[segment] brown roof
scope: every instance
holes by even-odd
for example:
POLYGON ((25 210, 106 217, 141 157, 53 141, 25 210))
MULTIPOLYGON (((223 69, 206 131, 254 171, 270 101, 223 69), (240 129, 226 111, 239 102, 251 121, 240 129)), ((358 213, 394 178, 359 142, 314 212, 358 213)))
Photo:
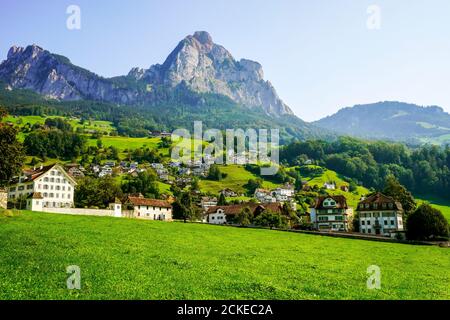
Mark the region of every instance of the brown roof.
POLYGON ((358 206, 358 210, 360 211, 369 210, 380 210, 393 209, 401 211, 403 210, 401 203, 390 197, 379 192, 374 194, 359 202, 358 206), (393 204, 393 208, 386 208, 386 205, 383 209, 383 204, 384 204, 388 205, 389 203, 393 204), (365 205, 369 205, 369 208, 365 208, 365 205), (361 205, 364 205, 364 207, 360 208, 361 205))
POLYGON ((328 208, 323 206, 323 202, 327 199, 333 199, 336 203, 336 208, 347 209, 348 209, 348 207, 345 196, 341 195, 332 195, 328 196, 321 196, 317 198, 315 203, 312 207, 312 208, 319 209, 324 209, 328 208))
POLYGON ((149 199, 138 197, 128 197, 128 202, 136 206, 150 206, 159 207, 170 208, 172 207, 170 203, 166 201, 162 200, 153 199, 149 199))
POLYGON ((251 210, 254 215, 256 215, 266 210, 273 211, 271 212, 281 213, 282 209, 282 204, 280 203, 256 204, 258 203, 247 203, 245 204, 241 204, 222 206, 216 206, 208 208, 207 214, 211 214, 217 212, 217 210, 222 209, 226 215, 235 215, 241 212, 242 209, 247 207, 251 210))

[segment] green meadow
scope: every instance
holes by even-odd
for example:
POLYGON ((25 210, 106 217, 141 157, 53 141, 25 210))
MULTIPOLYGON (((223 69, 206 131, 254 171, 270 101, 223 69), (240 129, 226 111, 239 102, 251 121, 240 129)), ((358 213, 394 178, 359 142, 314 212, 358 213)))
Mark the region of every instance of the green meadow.
POLYGON ((450 250, 433 246, 419 246, 327 237, 257 229, 249 229, 192 224, 156 222, 114 218, 88 217, 22 212, 13 217, 0 217, 0 299, 450 299, 450 250), (68 290, 66 268, 72 265, 79 266, 81 271, 81 290, 68 290), (368 277, 367 268, 375 264, 381 268, 381 290, 369 290, 366 285, 368 277))
MULTIPOLYGON (((257 179, 258 176, 246 170, 244 166, 238 165, 223 165, 219 166, 221 173, 226 174, 226 177, 219 181, 205 180, 201 180, 199 183, 201 191, 207 193, 218 194, 222 189, 229 188, 238 193, 245 194, 247 191, 245 187, 249 179, 257 179)), ((275 188, 279 185, 266 180, 263 183, 263 187, 269 189, 275 188)))

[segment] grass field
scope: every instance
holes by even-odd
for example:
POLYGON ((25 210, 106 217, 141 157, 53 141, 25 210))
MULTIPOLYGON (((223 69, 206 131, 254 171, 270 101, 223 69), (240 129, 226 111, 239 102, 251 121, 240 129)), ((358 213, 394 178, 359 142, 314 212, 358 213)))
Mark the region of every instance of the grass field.
POLYGON ((450 299, 450 251, 439 247, 417 246, 325 237, 265 230, 245 229, 194 224, 156 222, 125 219, 71 216, 25 212, 13 218, 0 217, 0 299, 450 299), (69 264, 81 267, 81 290, 66 290, 66 268, 69 264), (366 286, 368 275, 366 271, 369 265, 378 265, 381 269, 381 290, 368 290, 366 286))
MULTIPOLYGON (((218 194, 222 189, 229 188, 236 192, 245 194, 247 191, 244 186, 247 184, 249 179, 257 179, 258 177, 254 174, 246 170, 243 166, 237 165, 223 165, 219 167, 221 172, 226 174, 227 176, 220 181, 202 180, 200 182, 200 188, 202 192, 209 192, 214 194, 218 194)), ((263 181, 263 187, 269 189, 275 188, 280 185, 267 181, 263 181)))

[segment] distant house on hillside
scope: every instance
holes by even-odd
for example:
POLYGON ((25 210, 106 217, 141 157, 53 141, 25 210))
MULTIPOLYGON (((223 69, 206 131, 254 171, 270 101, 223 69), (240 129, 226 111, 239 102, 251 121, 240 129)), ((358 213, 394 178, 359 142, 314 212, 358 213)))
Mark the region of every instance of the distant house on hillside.
POLYGON ((392 198, 379 193, 377 193, 359 202, 357 210, 359 218, 360 232, 363 233, 389 236, 393 236, 395 234, 404 230, 403 221, 403 217, 404 211, 400 202, 396 201, 392 198))
POLYGON ((310 209, 311 222, 316 230, 335 231, 349 231, 349 223, 353 214, 353 209, 348 207, 345 196, 336 195, 334 196, 324 196, 317 198, 314 205, 310 209))
POLYGON ((276 202, 276 199, 274 195, 272 195, 271 191, 266 189, 259 188, 255 190, 254 196, 256 200, 262 203, 272 203, 276 202))
POLYGON ((67 170, 68 174, 74 178, 83 178, 85 176, 83 172, 77 167, 72 167, 67 170))
POLYGON ((137 218, 147 219, 151 220, 172 221, 172 205, 167 201, 163 200, 149 199, 145 198, 141 195, 137 196, 129 196, 125 199, 124 206, 126 209, 125 215, 137 218))
POLYGON ((343 186, 340 186, 340 190, 345 192, 349 192, 349 186, 345 185, 341 185, 343 186))
POLYGON ((254 217, 256 217, 266 210, 276 213, 282 213, 283 207, 281 203, 256 204, 254 203, 247 203, 245 204, 241 204, 224 206, 220 206, 210 207, 207 212, 206 217, 206 221, 210 224, 227 224, 227 216, 229 221, 230 216, 234 216, 238 214, 245 208, 249 208, 251 211, 254 217))
POLYGON ((236 197, 238 196, 236 192, 235 192, 229 188, 226 188, 222 190, 221 189, 220 194, 222 194, 226 197, 236 197))
POLYGON ((323 187, 328 190, 335 190, 336 188, 336 184, 333 182, 327 182, 323 184, 323 187))
MULTIPOLYGON (((8 197, 10 201, 26 198, 38 198, 40 199, 28 204, 36 204, 42 208, 70 208, 74 206, 74 190, 77 183, 64 169, 61 165, 57 164, 46 166, 42 166, 29 170, 24 170, 22 175, 14 178, 8 190, 8 197)), ((36 208, 28 208, 26 209, 36 211, 36 208)))

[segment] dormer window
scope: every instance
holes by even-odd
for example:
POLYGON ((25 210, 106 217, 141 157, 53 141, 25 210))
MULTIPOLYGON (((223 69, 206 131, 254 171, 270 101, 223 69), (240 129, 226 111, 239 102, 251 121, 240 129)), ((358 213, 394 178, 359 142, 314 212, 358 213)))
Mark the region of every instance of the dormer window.
POLYGON ((392 209, 393 207, 393 203, 389 203, 389 208, 392 209))

